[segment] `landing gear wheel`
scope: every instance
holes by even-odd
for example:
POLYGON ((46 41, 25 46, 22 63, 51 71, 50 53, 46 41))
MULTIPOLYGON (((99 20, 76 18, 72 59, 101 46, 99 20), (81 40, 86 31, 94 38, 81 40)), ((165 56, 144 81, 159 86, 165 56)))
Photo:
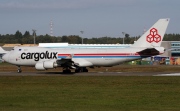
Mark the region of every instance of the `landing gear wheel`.
POLYGON ((20 73, 23 71, 21 69, 20 66, 16 66, 18 67, 17 72, 20 73))
POLYGON ((84 72, 88 72, 88 69, 86 67, 83 67, 75 69, 75 73, 84 72))
POLYGON ((82 69, 83 71, 84 72, 88 72, 88 69, 86 67, 82 69))
POLYGON ((72 72, 71 71, 70 69, 65 69, 67 70, 63 70, 63 73, 67 74, 72 72))
POLYGON ((81 72, 80 68, 76 69, 75 68, 75 73, 77 73, 81 72))
POLYGON ((20 69, 18 69, 17 72, 20 73, 23 71, 20 69))

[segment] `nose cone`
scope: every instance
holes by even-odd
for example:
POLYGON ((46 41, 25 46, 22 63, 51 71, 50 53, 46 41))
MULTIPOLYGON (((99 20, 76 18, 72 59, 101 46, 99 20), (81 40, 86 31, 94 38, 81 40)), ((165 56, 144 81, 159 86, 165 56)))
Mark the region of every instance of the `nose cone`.
POLYGON ((2 59, 7 62, 9 62, 9 53, 7 53, 3 55, 2 59))

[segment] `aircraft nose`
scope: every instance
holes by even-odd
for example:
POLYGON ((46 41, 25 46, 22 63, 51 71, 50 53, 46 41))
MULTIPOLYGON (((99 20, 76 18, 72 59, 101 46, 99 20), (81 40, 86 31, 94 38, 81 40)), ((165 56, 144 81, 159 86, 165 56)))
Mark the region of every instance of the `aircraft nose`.
POLYGON ((3 55, 2 59, 7 62, 9 62, 9 54, 7 53, 3 55))

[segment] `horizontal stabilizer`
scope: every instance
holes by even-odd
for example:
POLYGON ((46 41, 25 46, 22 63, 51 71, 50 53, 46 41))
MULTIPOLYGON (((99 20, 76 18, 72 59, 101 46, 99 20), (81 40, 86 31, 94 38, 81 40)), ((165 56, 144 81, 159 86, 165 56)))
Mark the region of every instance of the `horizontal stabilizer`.
POLYGON ((136 52, 140 55, 158 55, 164 53, 165 49, 162 47, 158 47, 156 48, 148 48, 138 52, 136 52))

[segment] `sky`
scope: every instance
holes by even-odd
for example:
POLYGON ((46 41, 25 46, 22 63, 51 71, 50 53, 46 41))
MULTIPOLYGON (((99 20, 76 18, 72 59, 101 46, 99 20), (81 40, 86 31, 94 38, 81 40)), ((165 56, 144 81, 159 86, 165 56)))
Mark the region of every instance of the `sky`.
POLYGON ((163 18, 170 18, 170 22, 166 33, 176 33, 180 34, 180 0, 0 0, 0 35, 10 34, 14 34, 18 30, 23 34, 28 30, 32 35, 32 29, 35 29, 37 35, 41 35, 50 34, 50 25, 51 19, 53 22, 53 36, 74 35, 79 35, 86 38, 98 37, 102 37, 106 36, 111 37, 123 37, 122 31, 123 32, 127 33, 131 36, 137 36, 142 35, 143 31, 149 29, 158 19, 163 18), (84 31, 83 35, 80 31, 84 31))

